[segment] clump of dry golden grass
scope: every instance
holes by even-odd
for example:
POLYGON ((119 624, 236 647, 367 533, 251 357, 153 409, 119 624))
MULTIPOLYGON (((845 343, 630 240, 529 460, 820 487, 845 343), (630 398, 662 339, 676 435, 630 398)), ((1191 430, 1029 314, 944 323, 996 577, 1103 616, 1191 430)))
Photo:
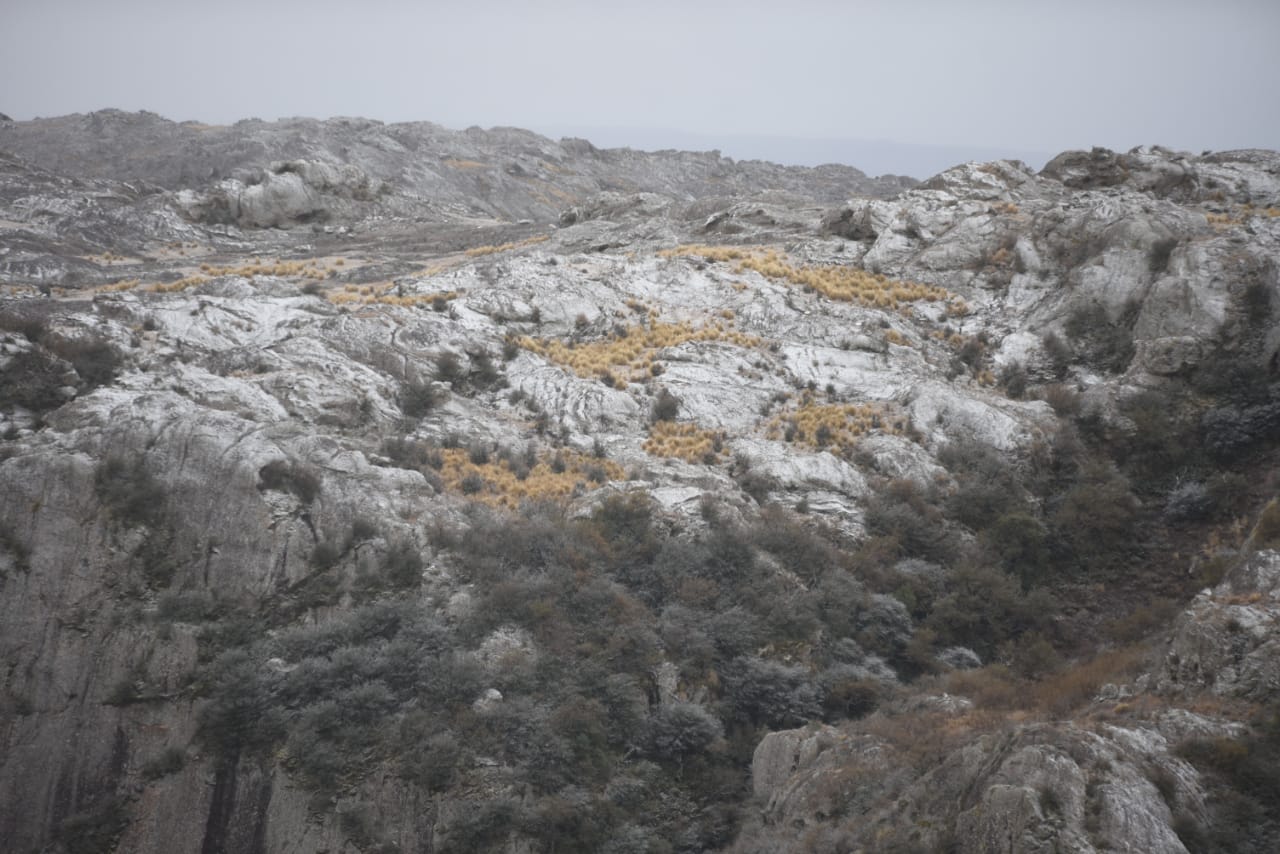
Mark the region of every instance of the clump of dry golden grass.
POLYGON ((1207 212, 1206 217, 1208 222, 1218 230, 1243 223, 1245 219, 1251 216, 1260 216, 1270 218, 1280 217, 1280 207, 1271 206, 1264 208, 1255 208, 1250 202, 1238 207, 1233 206, 1231 212, 1207 212))
POLYGON ((1251 536, 1251 542, 1257 548, 1271 549, 1280 546, 1280 498, 1272 498, 1264 507, 1260 514, 1251 536))
POLYGON ((886 309, 896 309, 908 303, 945 301, 958 307, 963 303, 943 288, 898 280, 846 266, 795 266, 773 249, 760 250, 742 247, 695 245, 688 245, 658 252, 661 257, 699 257, 712 262, 736 262, 735 272, 754 271, 768 278, 810 289, 830 299, 858 303, 865 306, 886 309))
POLYGON ((975 709, 964 713, 956 714, 935 710, 916 710, 891 714, 879 710, 858 723, 858 729, 882 740, 897 751, 899 760, 921 771, 928 768, 961 745, 972 741, 976 734, 996 731, 1017 720, 1016 715, 980 709, 975 709))
POLYGON ((581 377, 619 376, 626 381, 638 381, 650 374, 655 354, 662 349, 693 341, 720 341, 743 347, 754 347, 760 345, 760 339, 725 326, 716 320, 706 327, 696 328, 688 322, 670 324, 655 322, 648 325, 634 325, 606 339, 583 343, 525 336, 517 341, 521 347, 571 369, 581 377))
POLYGON ((460 292, 452 291, 423 294, 398 295, 390 292, 394 285, 387 283, 366 286, 346 285, 343 290, 326 294, 326 299, 336 305, 390 305, 404 307, 416 307, 429 306, 437 310, 441 310, 458 297, 460 292))
POLYGON ((182 278, 172 282, 154 284, 147 289, 151 292, 156 293, 171 293, 180 292, 192 287, 202 284, 209 281, 209 276, 195 275, 182 278))
POLYGON ((700 257, 708 261, 721 262, 745 260, 753 257, 758 250, 749 247, 715 246, 700 244, 690 244, 676 247, 671 249, 661 250, 657 253, 660 257, 666 258, 685 257, 700 257))
POLYGON ((818 450, 829 449, 840 455, 851 453, 855 448, 860 437, 874 431, 895 435, 910 435, 910 421, 904 413, 894 411, 888 404, 819 404, 811 392, 806 392, 795 407, 776 416, 770 421, 766 429, 766 438, 797 443, 818 450))
MULTIPOLYGON (((147 289, 155 293, 169 293, 180 292, 204 283, 213 278, 225 276, 239 276, 249 278, 257 276, 269 276, 285 278, 324 279, 328 274, 328 269, 324 267, 322 261, 313 259, 301 261, 261 261, 235 266, 215 266, 207 263, 200 265, 200 272, 172 282, 154 284, 147 289)), ((340 265, 343 259, 339 259, 335 263, 340 265)), ((113 286, 108 286, 120 290, 126 289, 113 286)))
POLYGON ((1145 645, 1135 644, 1101 652, 1092 657, 1035 679, 1020 679, 1006 667, 997 665, 949 674, 946 681, 946 690, 969 698, 979 707, 987 710, 1018 711, 1055 717, 1062 717, 1091 703, 1105 684, 1123 684, 1137 676, 1149 662, 1149 650, 1145 645))
POLYGON ((491 168, 489 164, 469 159, 451 158, 442 159, 442 164, 451 168, 467 170, 484 169, 491 168))
POLYGON ((99 287, 97 291, 101 293, 110 293, 128 291, 137 287, 140 283, 139 279, 134 278, 99 287))
POLYGON ((458 448, 440 450, 441 461, 440 476, 447 490, 468 495, 473 499, 490 506, 515 509, 524 501, 561 501, 606 482, 627 479, 624 469, 616 462, 565 450, 539 456, 531 466, 513 465, 509 459, 493 458, 481 463, 475 463, 469 450, 458 448))
POLYGON ((716 464, 727 454, 722 433, 702 428, 690 422, 657 421, 651 426, 649 436, 641 447, 650 455, 669 458, 677 458, 692 463, 716 464))
POLYGON ((469 257, 477 257, 504 252, 527 247, 547 241, 550 236, 542 235, 528 238, 520 241, 510 242, 498 245, 487 245, 474 247, 466 250, 465 255, 469 257))

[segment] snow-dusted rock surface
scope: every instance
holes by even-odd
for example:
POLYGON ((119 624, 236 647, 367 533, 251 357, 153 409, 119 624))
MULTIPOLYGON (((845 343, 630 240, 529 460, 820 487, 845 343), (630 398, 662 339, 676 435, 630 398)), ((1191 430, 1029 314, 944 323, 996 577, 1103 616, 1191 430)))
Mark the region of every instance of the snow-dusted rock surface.
MULTIPOLYGON (((1024 399, 1010 376, 1073 387, 1107 430, 1131 429, 1117 402, 1181 376, 1214 353, 1274 364, 1279 341, 1280 156, 1262 151, 1194 157, 1158 149, 1063 154, 1038 175, 1018 163, 962 164, 915 187, 836 166, 804 171, 701 154, 606 151, 509 129, 463 131, 352 120, 256 122, 209 129, 109 111, 0 127, 0 433, 0 647, 6 703, 0 726, 0 834, 22 851, 50 846, 61 823, 104 792, 129 791, 135 811, 118 850, 342 850, 351 827, 315 816, 280 756, 227 767, 199 754, 163 779, 143 781, 143 763, 168 745, 193 743, 199 717, 197 627, 176 618, 162 636, 151 617, 181 596, 278 605, 315 579, 317 562, 338 561, 346 588, 301 612, 317 628, 351 607, 370 569, 412 551, 404 600, 448 620, 473 615, 477 580, 457 576, 446 546, 479 517, 473 505, 556 497, 570 520, 587 516, 605 495, 649 494, 671 531, 699 530, 711 511, 744 517, 771 500, 859 539, 878 486, 947 492, 957 485, 939 457, 948 446, 984 445, 1019 467, 1066 434, 1048 401, 1024 399), (836 299, 812 271, 865 271, 881 295, 897 281, 940 289, 928 297, 836 299), (528 495, 498 462, 580 467, 557 494, 528 495), (113 493, 104 471, 140 484, 142 507, 113 493)), ((1181 739, 1233 734, 1228 720, 1173 708, 1143 719, 1024 722, 971 732, 927 764, 884 730, 826 725, 764 735, 751 770, 760 818, 735 844, 738 851, 798 850, 816 838, 834 850, 888 850, 891 843, 963 851, 1184 851, 1171 812, 1203 820, 1206 783, 1172 749, 1181 739)), ((1274 553, 1263 553, 1180 616, 1166 662, 1144 684, 1171 696, 1194 689, 1260 701, 1276 694, 1274 553)), ((443 796, 429 809, 397 775, 379 773, 352 785, 349 797, 371 803, 402 850, 433 851, 438 828, 466 813, 465 802, 443 796)), ((481 717, 523 714, 493 680, 517 658, 532 674, 543 653, 524 629, 498 624, 456 654, 458 671, 479 674, 465 705, 481 717)), ((898 598, 866 593, 858 633, 906 656, 913 618, 898 598)), ((674 663, 657 661, 648 702, 698 719, 707 688, 686 695, 674 663)), ((972 703, 949 695, 920 701, 921 714, 964 730, 972 703)), ((850 641, 859 680, 897 686, 893 666, 850 641)), ((517 796, 494 761, 480 756, 467 785, 517 796)), ((987 654, 952 646, 938 656, 955 671, 978 667, 987 654)), ((1243 432, 1271 430, 1275 414, 1263 406, 1239 417, 1243 432)), ((253 665, 279 676, 295 665, 274 658, 253 665)), ((944 570, 917 561, 924 587, 944 570)))

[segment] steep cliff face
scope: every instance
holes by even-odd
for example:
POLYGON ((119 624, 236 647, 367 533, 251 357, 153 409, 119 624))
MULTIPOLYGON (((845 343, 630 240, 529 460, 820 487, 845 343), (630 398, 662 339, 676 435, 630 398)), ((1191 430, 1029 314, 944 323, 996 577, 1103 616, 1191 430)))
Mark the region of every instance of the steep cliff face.
POLYGON ((723 162, 703 155, 611 153, 512 131, 456 133, 345 120, 203 129, 142 117, 97 114, 0 129, 24 159, 57 129, 71 141, 33 166, 6 155, 0 193, 0 373, 0 649, 3 671, 0 833, 16 851, 661 850, 1188 850, 1224 826, 1234 772, 1195 744, 1246 742, 1252 703, 1272 701, 1275 554, 1232 534, 1266 496, 1280 415, 1276 392, 1280 186, 1275 155, 1253 152, 1194 158, 1160 150, 1063 155, 1038 176, 1015 163, 961 165, 891 199, 854 199, 857 176, 723 162), (1036 666, 1066 681, 1094 637, 1156 591, 1179 618, 1111 633, 1150 639, 1077 701, 1045 700, 1036 666), (464 154, 495 175, 500 199, 459 183, 412 183, 464 154), (490 215, 560 224, 499 222, 456 211, 416 226, 461 199, 490 215), (531 201, 533 159, 548 165, 543 201, 531 201), (349 226, 306 224, 316 203, 349 226), (278 162, 260 184, 232 171, 278 162), (200 138, 189 159, 166 146, 200 138))

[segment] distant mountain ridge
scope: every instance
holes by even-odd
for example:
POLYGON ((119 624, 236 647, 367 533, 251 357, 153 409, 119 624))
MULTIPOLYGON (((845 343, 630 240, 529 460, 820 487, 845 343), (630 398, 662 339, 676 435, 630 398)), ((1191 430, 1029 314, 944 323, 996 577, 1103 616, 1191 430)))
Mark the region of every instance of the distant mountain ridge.
POLYGON ((791 165, 851 164, 871 175, 887 176, 906 175, 924 179, 963 162, 1017 159, 1038 170, 1054 156, 1054 152, 1014 146, 912 143, 887 139, 794 137, 783 134, 710 134, 662 128, 620 128, 577 126, 549 126, 536 129, 553 136, 564 135, 587 137, 600 147, 628 146, 648 150, 675 149, 688 150, 717 149, 738 160, 757 159, 791 165))
POLYGON ((581 139, 552 140, 527 130, 501 127, 456 131, 428 122, 388 124, 362 118, 243 120, 227 127, 172 121, 153 113, 104 110, 91 113, 7 123, 0 132, 0 147, 43 169, 78 178, 145 181, 167 189, 199 189, 231 177, 249 183, 273 163, 300 159, 355 166, 386 186, 393 212, 431 219, 476 213, 504 219, 554 220, 562 210, 603 191, 652 192, 689 200, 779 191, 813 202, 832 204, 857 196, 889 197, 917 183, 913 179, 893 176, 873 178, 850 166, 791 167, 756 161, 738 162, 714 152, 644 152, 627 149, 601 149, 581 139))

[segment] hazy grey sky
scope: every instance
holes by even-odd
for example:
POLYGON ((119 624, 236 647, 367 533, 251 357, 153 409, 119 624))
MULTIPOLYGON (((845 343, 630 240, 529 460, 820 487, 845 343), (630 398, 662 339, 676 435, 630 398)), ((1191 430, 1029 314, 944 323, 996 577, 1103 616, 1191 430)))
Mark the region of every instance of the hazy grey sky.
POLYGON ((426 119, 452 127, 514 125, 554 132, 580 128, 613 129, 615 145, 631 131, 676 131, 712 141, 722 138, 881 139, 920 144, 1047 152, 1098 145, 1121 149, 1152 142, 1190 150, 1280 146, 1280 76, 1275 69, 1280 13, 1278 0, 976 0, 902 0, 895 2, 776 0, 610 2, 471 0, 465 4, 392 0, 221 0, 0 0, 0 111, 20 119, 113 107, 151 110, 172 118, 223 123, 246 117, 359 115, 390 121, 426 119))

